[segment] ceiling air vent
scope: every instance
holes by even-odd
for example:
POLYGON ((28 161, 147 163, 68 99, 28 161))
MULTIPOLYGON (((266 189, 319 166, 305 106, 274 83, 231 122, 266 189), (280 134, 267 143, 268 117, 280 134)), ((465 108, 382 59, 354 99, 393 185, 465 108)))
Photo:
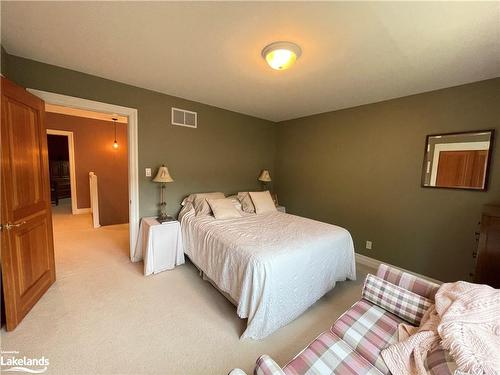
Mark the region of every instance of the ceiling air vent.
POLYGON ((193 128, 197 128, 197 112, 194 112, 186 110, 176 108, 172 107, 172 124, 175 125, 189 127, 193 128))

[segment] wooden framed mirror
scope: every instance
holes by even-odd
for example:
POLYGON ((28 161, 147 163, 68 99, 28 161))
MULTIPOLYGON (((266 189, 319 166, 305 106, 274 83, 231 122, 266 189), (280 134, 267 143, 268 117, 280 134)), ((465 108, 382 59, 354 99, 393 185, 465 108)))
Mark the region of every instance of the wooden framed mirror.
POLYGON ((444 188, 477 190, 486 190, 487 188, 489 171, 493 146, 494 134, 494 130, 485 130, 481 131, 477 131, 428 135, 426 139, 424 158, 422 170, 422 187, 444 188))

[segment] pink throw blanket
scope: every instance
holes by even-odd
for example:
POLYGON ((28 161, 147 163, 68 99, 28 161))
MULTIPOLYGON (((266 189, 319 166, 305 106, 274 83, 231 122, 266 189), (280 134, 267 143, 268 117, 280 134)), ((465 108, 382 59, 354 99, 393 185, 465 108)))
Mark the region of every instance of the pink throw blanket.
POLYGON ((444 349, 448 350, 456 362, 459 370, 465 373, 474 374, 496 375, 500 374, 500 290, 494 289, 488 286, 475 284, 459 281, 459 282, 443 284, 436 293, 435 305, 431 306, 424 316, 419 327, 401 324, 399 328, 399 342, 383 350, 381 354, 387 366, 393 375, 424 375, 428 373, 425 364, 427 353, 440 344, 444 349))

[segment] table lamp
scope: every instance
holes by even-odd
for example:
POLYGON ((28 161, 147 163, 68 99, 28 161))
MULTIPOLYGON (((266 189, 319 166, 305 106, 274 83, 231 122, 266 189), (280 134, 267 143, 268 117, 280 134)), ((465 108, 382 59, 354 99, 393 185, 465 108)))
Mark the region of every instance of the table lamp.
POLYGON ((166 183, 174 181, 170 175, 168 169, 164 164, 159 169, 153 181, 161 184, 160 187, 160 213, 157 220, 161 223, 173 220, 173 218, 168 215, 166 209, 165 193, 166 183))
POLYGON ((262 185, 262 189, 263 191, 266 190, 267 185, 272 181, 270 175, 269 171, 264 169, 265 170, 262 170, 259 177, 258 178, 262 185))

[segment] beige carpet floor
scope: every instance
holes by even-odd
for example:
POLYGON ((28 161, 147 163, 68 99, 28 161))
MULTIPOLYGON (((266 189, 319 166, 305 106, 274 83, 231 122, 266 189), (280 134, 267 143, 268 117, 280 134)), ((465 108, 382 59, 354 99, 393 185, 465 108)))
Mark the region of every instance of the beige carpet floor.
POLYGON ((188 263, 173 270, 145 278, 142 273, 143 262, 132 264, 128 257, 128 225, 119 225, 92 229, 90 215, 70 215, 63 204, 54 211, 54 223, 57 281, 33 309, 15 331, 8 333, 1 329, 1 350, 16 350, 22 355, 39 357, 43 355, 50 360, 47 374, 210 374, 225 375, 232 368, 239 367, 251 374, 255 360, 260 355, 267 352, 282 366, 320 333, 328 328, 337 317, 359 298, 363 277, 370 269, 358 266, 358 281, 339 282, 336 287, 299 318, 262 341, 240 340, 239 336, 244 330, 245 322, 237 317, 235 307, 231 304, 208 283, 203 281, 192 264, 188 263))

